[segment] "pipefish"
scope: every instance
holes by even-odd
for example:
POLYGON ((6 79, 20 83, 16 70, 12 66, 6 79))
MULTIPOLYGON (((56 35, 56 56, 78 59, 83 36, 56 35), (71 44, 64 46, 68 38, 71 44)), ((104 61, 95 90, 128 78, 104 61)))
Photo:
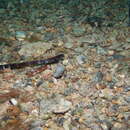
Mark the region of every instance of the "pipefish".
POLYGON ((13 63, 0 65, 0 70, 11 69, 18 69, 23 68, 28 66, 32 66, 45 65, 53 64, 57 63, 62 60, 64 59, 64 54, 60 54, 58 55, 57 55, 53 57, 46 59, 40 60, 30 61, 18 63, 13 63))

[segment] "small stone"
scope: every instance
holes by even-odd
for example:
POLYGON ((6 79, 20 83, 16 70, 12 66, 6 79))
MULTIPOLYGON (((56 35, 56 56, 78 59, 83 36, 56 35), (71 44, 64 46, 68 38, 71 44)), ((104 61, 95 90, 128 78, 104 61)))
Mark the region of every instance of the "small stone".
POLYGON ((65 118, 61 117, 60 117, 56 119, 56 122, 58 126, 63 126, 63 124, 65 120, 65 118))
POLYGON ((99 93, 99 97, 105 98, 108 99, 112 99, 113 95, 113 93, 111 89, 107 88, 103 89, 102 88, 100 95, 99 93))
POLYGON ((70 62, 66 59, 64 61, 63 59, 63 64, 66 65, 70 62))
POLYGON ((65 70, 65 67, 62 65, 58 65, 56 68, 56 69, 53 75, 55 78, 60 78, 63 74, 65 70))
POLYGON ((112 50, 108 50, 108 55, 110 56, 114 55, 114 51, 112 50))
POLYGON ((43 121, 41 120, 35 120, 35 121, 31 123, 31 127, 33 127, 33 128, 41 126, 43 123, 43 121))
POLYGON ((103 121, 103 124, 102 122, 101 126, 103 129, 104 130, 109 130, 111 128, 111 124, 110 123, 106 121, 107 122, 103 121))
POLYGON ((130 96, 126 96, 128 97, 125 97, 125 99, 129 104, 130 102, 130 96))
MULTIPOLYGON (((125 120, 130 122, 130 112, 126 112, 124 114, 124 118, 125 120)), ((129 107, 128 110, 129 111, 129 107)))
POLYGON ((83 116, 85 123, 87 126, 91 127, 91 123, 96 122, 96 118, 94 116, 94 110, 92 109, 87 109, 87 112, 84 113, 83 116))
POLYGON ((79 42, 83 43, 87 43, 92 44, 96 42, 96 40, 94 36, 92 35, 88 35, 84 37, 80 37, 79 42))
POLYGON ((105 80, 109 82, 113 81, 112 80, 112 75, 108 73, 105 75, 105 80))
POLYGON ((104 84, 96 84, 96 87, 98 90, 106 88, 106 85, 104 84))
POLYGON ((72 48, 73 46, 74 45, 70 42, 66 42, 68 43, 65 43, 65 47, 68 48, 72 48))
POLYGON ((128 42, 130 42, 130 37, 127 37, 126 40, 128 42))
POLYGON ((26 103, 20 103, 20 107, 23 112, 30 112, 30 111, 32 107, 32 103, 30 102, 26 103))
POLYGON ((122 96, 120 96, 117 101, 118 104, 121 105, 127 105, 128 104, 124 97, 122 96))
POLYGON ((86 57, 82 55, 78 55, 80 56, 76 56, 78 57, 76 58, 78 63, 81 64, 85 63, 86 57))
POLYGON ((49 42, 47 41, 52 41, 54 38, 54 33, 46 32, 44 36, 44 41, 49 42))
POLYGON ((78 25, 75 25, 73 28, 73 35, 77 37, 81 36, 85 33, 86 29, 85 28, 78 25))
POLYGON ((65 113, 71 109, 72 105, 72 103, 71 102, 64 99, 60 99, 59 103, 53 107, 53 112, 56 114, 61 114, 65 113))
POLYGON ((64 130, 70 130, 70 127, 71 121, 72 120, 68 119, 64 121, 63 126, 64 130))
POLYGON ((53 112, 52 111, 53 104, 54 106, 56 102, 54 98, 54 100, 52 99, 45 99, 47 98, 43 99, 40 101, 41 106, 40 104, 41 114, 41 115, 45 115, 45 114, 53 112))
POLYGON ((95 68, 100 68, 101 67, 101 63, 99 62, 97 62, 94 64, 95 68))
POLYGON ((107 50, 99 46, 97 48, 97 53, 101 55, 106 55, 108 53, 107 50))
POLYGON ((119 54, 115 54, 111 57, 114 57, 112 58, 116 60, 120 60, 126 57, 124 56, 119 54))
POLYGON ((127 129, 124 124, 116 122, 112 128, 111 130, 126 130, 127 129))
POLYGON ((76 52, 80 53, 84 52, 84 51, 83 47, 78 47, 74 49, 76 52))
POLYGON ((39 80, 36 84, 37 88, 38 87, 42 85, 44 81, 43 80, 39 80))
POLYGON ((93 81, 98 82, 102 81, 103 77, 103 76, 102 72, 97 72, 94 77, 93 80, 93 81))
POLYGON ((31 87, 32 85, 32 81, 29 79, 24 79, 22 80, 16 80, 16 81, 13 86, 13 88, 17 88, 15 89, 19 88, 23 88, 22 89, 27 87, 31 87))
POLYGON ((16 105, 18 104, 17 100, 15 98, 11 98, 13 99, 10 99, 11 104, 16 105))
POLYGON ((76 91, 75 89, 71 87, 67 87, 66 89, 65 87, 64 94, 66 96, 70 95, 76 91))
POLYGON ((16 31, 16 39, 20 41, 24 40, 26 37, 26 33, 23 31, 16 31))
POLYGON ((43 114, 42 118, 43 120, 47 120, 51 118, 52 114, 51 116, 51 113, 46 113, 44 114, 43 114))
POLYGON ((35 42, 31 43, 25 42, 23 46, 21 48, 18 53, 19 53, 19 55, 27 57, 32 57, 30 56, 37 57, 44 54, 47 50, 51 48, 53 43, 38 42, 35 42))
POLYGON ((36 109, 35 109, 31 111, 31 114, 35 116, 37 116, 39 113, 40 112, 36 109))
POLYGON ((126 92, 130 91, 130 86, 125 86, 124 88, 126 92))

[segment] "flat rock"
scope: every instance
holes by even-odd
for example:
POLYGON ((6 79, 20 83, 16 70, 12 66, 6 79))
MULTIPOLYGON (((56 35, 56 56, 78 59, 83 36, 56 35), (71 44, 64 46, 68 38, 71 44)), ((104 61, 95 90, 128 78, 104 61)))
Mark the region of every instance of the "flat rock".
POLYGON ((44 54, 46 51, 52 47, 52 43, 39 42, 35 42, 33 43, 27 43, 23 45, 19 52, 20 55, 22 56, 29 57, 34 56, 32 57, 37 57, 44 54))
POLYGON ((57 114, 62 114, 66 112, 71 109, 72 105, 72 103, 71 102, 66 100, 62 98, 61 98, 58 104, 53 107, 53 112, 57 114))

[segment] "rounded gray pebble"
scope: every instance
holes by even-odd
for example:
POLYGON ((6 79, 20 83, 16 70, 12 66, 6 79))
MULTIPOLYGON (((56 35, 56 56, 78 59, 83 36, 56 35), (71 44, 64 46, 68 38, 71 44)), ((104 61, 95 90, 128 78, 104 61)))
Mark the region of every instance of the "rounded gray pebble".
POLYGON ((76 58, 78 63, 81 64, 85 63, 85 61, 86 57, 82 55, 78 55, 80 56, 76 56, 78 57, 76 58))
POLYGON ((65 67, 62 65, 58 65, 56 68, 56 69, 53 75, 55 78, 60 78, 63 74, 65 70, 65 67))

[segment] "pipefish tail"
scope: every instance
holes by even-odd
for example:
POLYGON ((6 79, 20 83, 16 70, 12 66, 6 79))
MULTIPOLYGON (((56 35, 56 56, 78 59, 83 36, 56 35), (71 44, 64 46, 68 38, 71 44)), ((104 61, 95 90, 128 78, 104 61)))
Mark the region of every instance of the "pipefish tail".
POLYGON ((30 61, 18 63, 6 64, 0 65, 0 70, 9 69, 18 69, 23 68, 28 66, 32 66, 45 65, 53 64, 57 63, 62 60, 64 59, 64 54, 59 54, 59 55, 46 59, 40 60, 30 61))

